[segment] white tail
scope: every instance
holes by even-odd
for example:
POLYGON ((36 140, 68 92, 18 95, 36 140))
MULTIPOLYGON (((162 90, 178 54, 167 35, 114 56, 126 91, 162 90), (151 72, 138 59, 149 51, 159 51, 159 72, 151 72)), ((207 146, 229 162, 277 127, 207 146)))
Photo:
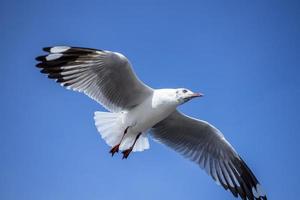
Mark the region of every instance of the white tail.
MULTIPOLYGON (((123 135, 126 128, 126 125, 123 124, 123 119, 124 113, 120 112, 121 113, 102 112, 96 111, 94 114, 94 118, 96 127, 101 136, 110 147, 112 147, 118 144, 122 138, 123 135)), ((147 136, 144 132, 139 138, 136 143, 133 149, 133 151, 142 151, 149 148, 149 144, 147 136)), ((133 143, 137 134, 138 133, 132 133, 129 131, 124 137, 120 146, 120 150, 124 150, 130 148, 130 147, 133 143)))

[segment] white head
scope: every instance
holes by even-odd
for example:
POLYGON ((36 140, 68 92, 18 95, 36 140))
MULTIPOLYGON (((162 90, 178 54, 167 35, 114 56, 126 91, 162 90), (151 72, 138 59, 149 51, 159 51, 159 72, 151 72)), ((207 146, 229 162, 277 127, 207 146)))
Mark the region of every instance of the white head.
POLYGON ((176 99, 179 104, 182 104, 196 97, 201 97, 204 95, 200 93, 195 93, 185 88, 179 88, 174 90, 177 90, 175 91, 176 95, 175 94, 176 99))
POLYGON ((183 88, 179 88, 177 89, 160 89, 155 91, 157 91, 156 94, 160 97, 158 98, 160 103, 165 103, 169 104, 169 103, 173 104, 178 105, 182 104, 196 97, 200 97, 204 95, 200 93, 195 93, 187 89, 183 88))

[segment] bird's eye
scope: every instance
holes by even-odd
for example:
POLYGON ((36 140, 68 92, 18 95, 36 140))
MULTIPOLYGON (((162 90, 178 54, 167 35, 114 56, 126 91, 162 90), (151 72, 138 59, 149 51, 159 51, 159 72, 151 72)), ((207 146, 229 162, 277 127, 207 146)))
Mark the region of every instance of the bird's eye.
POLYGON ((189 92, 185 89, 181 92, 185 93, 189 92))

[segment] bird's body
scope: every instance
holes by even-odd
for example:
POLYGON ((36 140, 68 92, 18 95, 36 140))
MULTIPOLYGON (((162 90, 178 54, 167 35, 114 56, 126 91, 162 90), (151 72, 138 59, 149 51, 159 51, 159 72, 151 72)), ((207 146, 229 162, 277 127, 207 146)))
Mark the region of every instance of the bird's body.
POLYGON ((130 126, 133 132, 139 133, 140 132, 145 132, 159 122, 164 119, 168 116, 173 112, 174 112, 177 106, 176 102, 169 100, 171 99, 165 98, 167 90, 161 89, 159 90, 155 90, 153 91, 153 95, 144 100, 141 104, 135 107, 130 110, 128 110, 127 115, 128 122, 127 126, 130 126))
MULTIPOLYGON (((134 143, 134 140, 139 133, 143 133, 144 137, 152 127, 159 122, 166 118, 175 111, 180 102, 176 100, 175 93, 177 92, 173 89, 157 89, 153 90, 152 94, 146 98, 138 105, 132 108, 118 112, 119 116, 116 119, 117 123, 114 123, 119 127, 112 129, 112 137, 116 138, 115 142, 111 143, 110 146, 113 146, 117 144, 117 141, 119 141, 123 134, 125 129, 128 127, 127 132, 122 141, 120 145, 120 150, 124 150, 130 147, 129 145, 134 143)), ((133 151, 141 151, 148 148, 148 144, 145 144, 145 147, 135 148, 134 147, 133 151)), ((101 126, 106 126, 106 124, 101 124, 101 118, 98 125, 100 134, 105 131, 101 131, 101 126)))
POLYGON ((54 79, 66 88, 85 93, 104 107, 110 112, 95 112, 94 118, 96 127, 105 141, 111 148, 110 153, 114 154, 122 150, 123 158, 127 158, 132 151, 142 151, 149 148, 148 133, 156 140, 166 145, 186 157, 195 162, 202 168, 218 183, 225 189, 230 191, 236 197, 240 196, 243 200, 266 200, 267 198, 258 181, 249 168, 219 130, 207 122, 189 117, 176 110, 178 106, 202 95, 183 88, 173 89, 153 89, 141 82, 134 73, 130 63, 124 55, 114 52, 102 50, 63 46, 56 46, 43 49, 50 54, 37 57, 38 62, 37 67, 42 68, 41 72, 47 74, 49 78, 54 79))

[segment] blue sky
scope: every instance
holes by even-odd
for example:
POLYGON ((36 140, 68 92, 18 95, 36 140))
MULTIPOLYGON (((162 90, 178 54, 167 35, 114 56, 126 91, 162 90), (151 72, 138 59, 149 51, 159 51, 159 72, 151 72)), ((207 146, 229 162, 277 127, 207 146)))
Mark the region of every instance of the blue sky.
POLYGON ((101 139, 94 126, 93 112, 104 108, 82 94, 66 90, 44 76, 35 67, 34 57, 41 54, 41 47, 61 44, 105 49, 122 52, 130 59, 139 77, 146 83, 155 88, 168 87, 185 87, 205 93, 205 98, 194 100, 180 107, 182 111, 192 116, 206 120, 217 126, 249 165, 267 192, 270 199, 296 199, 300 176, 299 143, 300 62, 299 58, 300 48, 300 1, 238 1, 234 0, 224 1, 102 1, 98 0, 76 1, 59 0, 43 1, 9 1, 1 0, 0 5, 0 53, 1 57, 0 78, 1 89, 0 108, 0 155, 1 159, 0 172, 0 199, 11 200, 61 200, 65 199, 80 200, 84 199, 95 200, 137 199, 150 200, 156 199, 189 200, 208 199, 232 199, 232 195, 218 186, 197 166, 169 149, 152 141, 150 150, 134 154, 127 160, 121 160, 120 155, 113 158, 108 154, 109 149, 101 139))

